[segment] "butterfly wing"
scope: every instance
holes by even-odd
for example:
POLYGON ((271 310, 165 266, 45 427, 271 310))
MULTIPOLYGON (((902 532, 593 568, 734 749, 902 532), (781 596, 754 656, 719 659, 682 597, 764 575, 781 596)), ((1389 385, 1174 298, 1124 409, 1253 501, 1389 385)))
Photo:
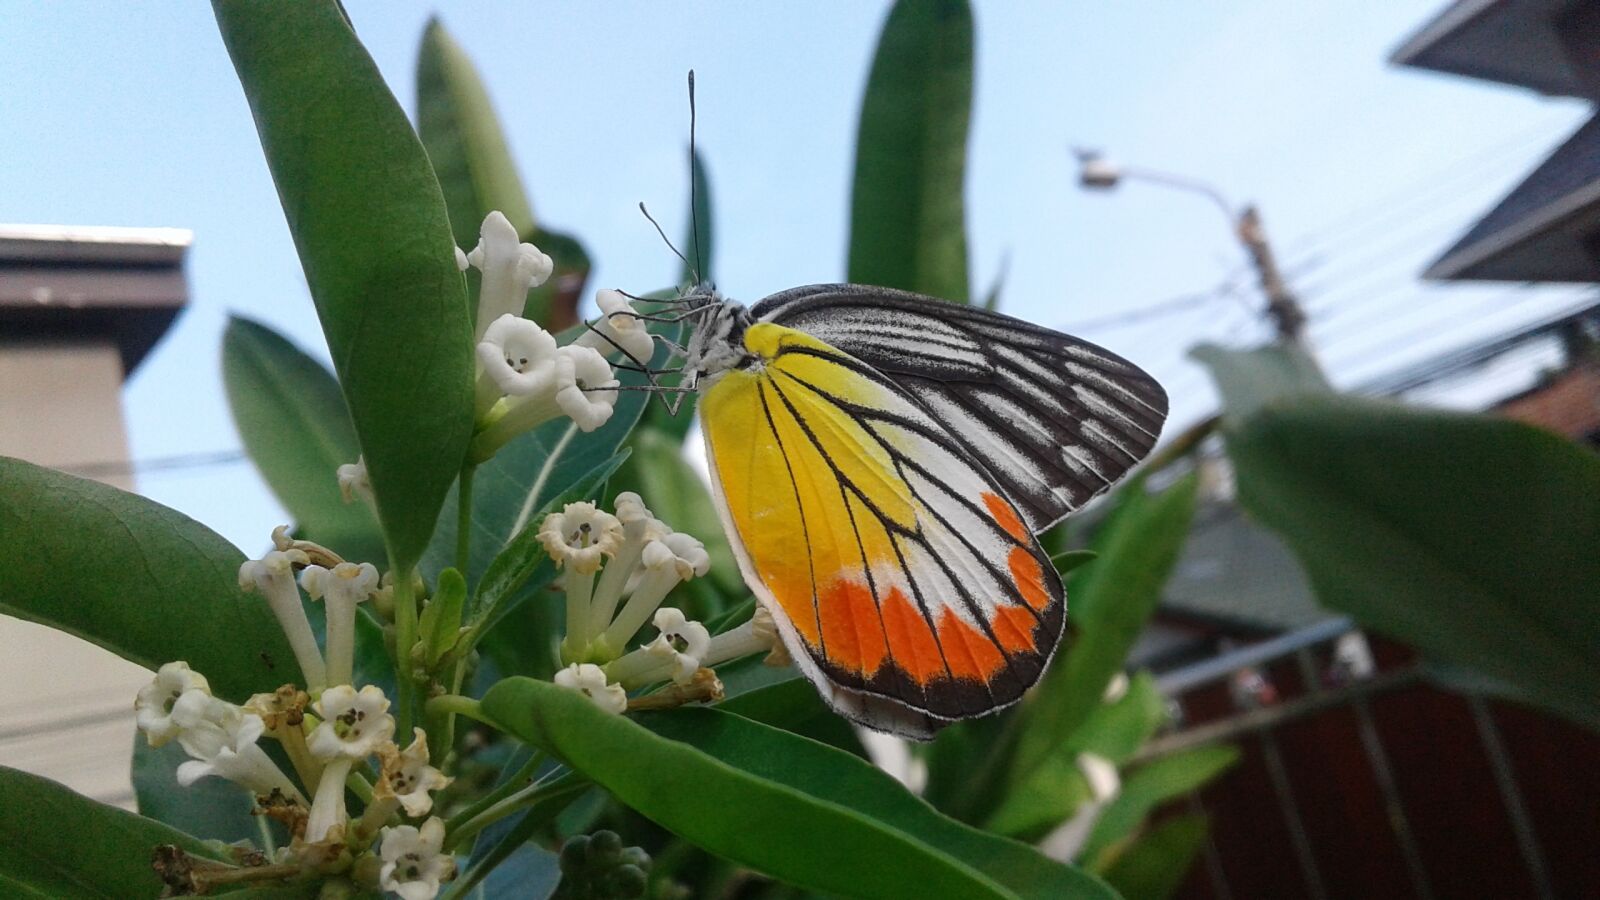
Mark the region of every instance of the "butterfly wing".
POLYGON ((758 322, 742 338, 758 364, 722 373, 699 403, 717 503, 747 581, 773 615, 796 662, 838 712, 869 727, 925 739, 950 720, 988 713, 1016 701, 1039 676, 1059 641, 1064 621, 1064 596, 1059 578, 1015 505, 955 438, 892 380, 861 361, 797 330, 758 322))
POLYGON ((754 319, 800 330, 864 362, 894 381, 944 424, 971 456, 980 459, 1016 504, 1029 530, 1042 531, 1108 488, 1153 448, 1167 414, 1167 398, 1159 384, 1135 365, 1095 345, 1003 315, 891 289, 847 284, 805 286, 769 296, 751 309, 754 319))

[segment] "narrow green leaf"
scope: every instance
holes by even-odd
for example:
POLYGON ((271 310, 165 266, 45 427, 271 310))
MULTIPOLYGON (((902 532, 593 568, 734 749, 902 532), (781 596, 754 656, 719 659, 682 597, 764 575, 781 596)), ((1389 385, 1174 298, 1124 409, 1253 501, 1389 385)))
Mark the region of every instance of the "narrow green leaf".
POLYGON ((848 753, 714 709, 684 709, 632 719, 606 714, 575 693, 530 679, 509 679, 493 687, 482 701, 485 712, 518 737, 547 749, 657 823, 712 852, 800 886, 858 897, 901 897, 912 891, 924 897, 1110 897, 1105 888, 1085 873, 1049 861, 1030 848, 963 826, 938 814, 882 772, 848 753))
POLYGON ((1091 550, 1072 550, 1062 552, 1052 555, 1051 560, 1059 575, 1064 578, 1075 569, 1096 559, 1099 554, 1091 550))
POLYGON ((1126 762, 1166 719, 1165 702, 1149 672, 1140 672, 1131 679, 1126 693, 1114 703, 1101 704, 1092 711, 1083 723, 1030 772, 1008 795, 986 824, 986 830, 1027 840, 1038 839, 1074 814, 1090 795, 1087 783, 1078 766, 1078 755, 1088 752, 1119 766, 1126 762))
POLYGON ((1127 900, 1165 900, 1175 894, 1204 846, 1208 827, 1206 817, 1196 814, 1173 817, 1153 829, 1118 858, 1105 873, 1105 878, 1127 900))
POLYGON ((207 677, 216 694, 237 703, 288 682, 303 683, 296 659, 268 607, 259 596, 242 593, 237 572, 245 556, 223 538, 180 513, 133 494, 12 459, 0 458, 0 581, 0 612, 54 627, 93 642, 129 660, 155 670, 168 661, 183 660, 207 677))
POLYGON ((162 894, 162 883, 151 867, 153 852, 160 845, 174 845, 196 858, 220 859, 216 852, 195 838, 160 823, 86 798, 57 783, 14 769, 0 767, 0 882, 7 897, 43 896, 59 900, 82 898, 113 900, 129 897, 155 897, 162 894))
POLYGON ((1531 701, 1593 727, 1600 725, 1600 618, 1593 613, 1600 576, 1600 456, 1548 431, 1493 417, 1414 409, 1368 400, 1303 398, 1296 403, 1264 410, 1227 438, 1243 505, 1253 516, 1285 537, 1308 572, 1320 602, 1385 635, 1406 642, 1438 662, 1475 669, 1516 689, 1512 698, 1531 701))
POLYGON ((1333 390, 1319 366, 1306 350, 1298 345, 1279 343, 1243 351, 1224 348, 1213 344, 1202 344, 1190 350, 1190 357, 1207 367, 1223 399, 1224 421, 1228 427, 1237 427, 1257 411, 1271 403, 1302 395, 1328 394, 1333 390))
POLYGON ((711 187, 702 156, 697 150, 691 158, 691 212, 686 227, 686 239, 679 249, 689 258, 680 271, 680 284, 694 284, 697 280, 709 282, 713 281, 714 241, 714 230, 711 187))
POLYGON ((437 175, 445 199, 456 244, 469 249, 477 244, 480 225, 489 211, 500 210, 521 234, 531 234, 535 225, 532 209, 485 85, 468 55, 436 17, 430 18, 423 35, 416 68, 418 132, 437 175))
POLYGON ((440 573, 435 590, 419 620, 418 629, 421 641, 426 648, 426 662, 430 667, 437 665, 442 657, 456 642, 461 625, 467 592, 464 576, 453 568, 449 568, 440 573))
POLYGON ((964 210, 964 176, 973 79, 973 20, 967 0, 898 0, 891 10, 881 34, 862 105, 856 149, 848 272, 850 282, 901 288, 961 303, 968 302, 969 286, 964 210))
POLYGON ((1138 768, 1124 778, 1119 793, 1102 811, 1081 853, 1081 858, 1089 862, 1096 871, 1105 871, 1146 817, 1163 804, 1198 790, 1239 761, 1239 751, 1231 745, 1213 745, 1200 747, 1156 760, 1138 768))
POLYGON ((213 7, 226 45, 244 87, 323 328, 370 475, 392 563, 405 570, 420 556, 464 455, 472 424, 472 351, 468 307, 443 197, 420 141, 335 1, 265 4, 243 0, 214 0, 213 7))
POLYGON ((361 502, 344 503, 335 473, 339 465, 355 462, 360 450, 337 380, 324 367, 267 326, 239 317, 231 317, 223 341, 223 376, 232 416, 248 453, 272 491, 292 517, 300 534, 328 546, 351 559, 381 560, 382 536, 369 506, 361 502))
POLYGON ((1076 570, 1067 583, 1069 618, 1077 633, 1063 656, 1054 663, 1022 713, 1017 753, 1012 770, 1013 783, 1018 783, 1056 747, 1068 739, 1100 704, 1109 681, 1123 666, 1130 649, 1161 598, 1162 591, 1187 536, 1196 503, 1197 479, 1191 475, 1158 494, 1147 494, 1142 479, 1131 482, 1119 492, 1117 508, 1092 542, 1099 557, 1095 565, 1076 570))

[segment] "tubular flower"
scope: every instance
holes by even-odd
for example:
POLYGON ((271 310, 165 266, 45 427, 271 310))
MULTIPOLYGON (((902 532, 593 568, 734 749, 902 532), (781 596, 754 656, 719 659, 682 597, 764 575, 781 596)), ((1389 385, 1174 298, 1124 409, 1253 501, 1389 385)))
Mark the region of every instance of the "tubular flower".
POLYGON ((623 528, 617 518, 589 503, 581 502, 566 505, 561 512, 549 514, 541 524, 537 537, 557 567, 563 570, 567 612, 566 636, 561 644, 563 662, 575 662, 585 651, 584 632, 590 619, 590 607, 595 574, 608 556, 613 556, 622 542, 623 528))
POLYGON ((175 775, 182 786, 189 786, 204 777, 217 776, 234 782, 258 794, 270 794, 274 791, 303 804, 305 797, 256 743, 265 728, 260 717, 196 689, 188 691, 174 704, 172 718, 181 728, 176 738, 192 759, 179 765, 175 775))
POLYGON ((608 357, 624 357, 640 365, 647 365, 654 353, 654 340, 626 296, 619 291, 610 289, 597 292, 596 301, 602 313, 601 318, 574 341, 574 345, 590 347, 608 357))
POLYGON ((791 661, 779 635, 772 614, 763 606, 758 605, 751 619, 734 629, 712 637, 708 651, 701 661, 702 665, 708 667, 756 653, 767 652, 765 664, 777 667, 789 665, 791 661))
MULTIPOLYGON (((593 348, 567 345, 556 350, 553 359, 553 377, 543 388, 531 393, 505 396, 479 415, 480 423, 468 456, 478 463, 489 458, 510 439, 561 416, 570 417, 581 432, 591 432, 606 423, 611 417, 617 397, 618 382, 609 363, 593 348)), ((485 388, 485 380, 480 380, 479 405, 485 402, 488 390, 500 390, 498 386, 485 388)), ((519 349, 514 359, 519 366, 524 357, 519 349)), ((527 356, 531 368, 535 357, 527 356)), ((499 365, 506 366, 504 357, 499 365)))
POLYGON ((693 577, 704 575, 709 569, 709 557, 700 541, 687 534, 675 532, 646 543, 640 555, 645 571, 623 609, 605 630, 598 641, 609 651, 620 650, 652 615, 670 591, 678 584, 693 577))
POLYGON ((367 468, 363 456, 358 456, 357 462, 343 464, 338 467, 336 474, 342 498, 347 504, 357 499, 369 504, 374 503, 374 496, 367 468))
POLYGON ((688 684, 700 669, 712 646, 712 639, 703 623, 688 620, 679 609, 663 608, 656 611, 652 622, 660 632, 657 638, 606 666, 607 674, 625 687, 636 687, 669 678, 677 684, 688 684))
POLYGON ((294 582, 293 565, 307 565, 309 559, 303 551, 292 549, 285 551, 273 550, 258 560, 245 561, 239 569, 239 584, 243 590, 258 590, 266 599, 289 642, 307 682, 308 689, 315 694, 327 684, 324 660, 308 621, 294 582))
POLYGON ((161 747, 178 736, 183 727, 172 718, 174 709, 181 696, 191 691, 210 697, 209 684, 204 676, 191 670, 185 661, 168 662, 159 669, 154 680, 138 692, 135 704, 137 729, 144 733, 151 747, 161 747))
POLYGON ((443 823, 437 816, 427 820, 419 829, 412 826, 398 826, 385 829, 380 847, 382 865, 379 874, 379 886, 398 895, 404 900, 430 900, 437 895, 443 882, 451 880, 455 874, 455 860, 441 849, 446 831, 443 823))
POLYGON ((369 685, 358 691, 348 685, 337 685, 326 690, 313 707, 324 721, 308 737, 308 749, 317 758, 326 761, 316 788, 306 826, 305 839, 311 843, 341 839, 349 820, 344 798, 346 781, 356 761, 371 755, 391 739, 395 728, 394 718, 387 713, 389 702, 379 688, 369 685))
POLYGON ((626 692, 620 684, 608 683, 607 674, 600 666, 574 663, 557 672, 554 677, 554 683, 561 687, 581 693, 604 711, 619 714, 626 710, 628 700, 626 692))
POLYGON ((444 775, 438 768, 431 766, 426 733, 420 728, 413 728, 413 744, 400 751, 391 744, 379 750, 383 765, 379 790, 388 793, 398 800, 408 817, 424 816, 431 810, 433 802, 431 792, 443 789, 454 780, 444 775))
POLYGON ((615 499, 616 517, 622 525, 622 542, 612 559, 607 563, 594 588, 589 622, 582 636, 582 643, 587 644, 603 633, 612 620, 624 590, 637 568, 645 546, 652 541, 659 540, 671 532, 670 528, 655 518, 636 492, 621 492, 615 499))
POLYGON ((477 357, 485 377, 493 384, 499 395, 525 397, 550 391, 555 384, 557 347, 555 338, 534 322, 507 313, 489 325, 477 347, 477 357))
POLYGON ((317 565, 308 565, 301 574, 300 583, 311 598, 324 600, 326 606, 327 680, 333 685, 348 685, 353 677, 354 635, 357 606, 371 597, 380 586, 380 576, 373 564, 341 562, 330 569, 317 565))
POLYGON ((522 315, 530 289, 545 282, 553 270, 553 261, 532 244, 521 242, 515 228, 500 211, 492 211, 485 217, 480 230, 480 243, 466 257, 469 263, 483 272, 477 320, 477 337, 481 339, 489 324, 505 314, 522 315))

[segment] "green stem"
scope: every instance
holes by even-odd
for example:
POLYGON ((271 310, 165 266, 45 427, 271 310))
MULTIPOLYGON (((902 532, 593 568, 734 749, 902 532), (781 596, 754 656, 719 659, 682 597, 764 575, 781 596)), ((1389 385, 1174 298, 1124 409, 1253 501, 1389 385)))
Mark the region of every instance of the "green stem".
POLYGON ((364 804, 371 803, 373 795, 373 788, 370 782, 361 774, 353 770, 347 777, 345 784, 346 788, 356 795, 364 804))
POLYGON ((444 843, 444 850, 454 850, 464 841, 499 820, 534 805, 548 796, 573 789, 573 785, 565 777, 536 783, 525 787, 505 797, 474 816, 461 822, 452 830, 447 827, 447 836, 444 843))
POLYGON ((411 651, 416 642, 417 616, 412 571, 408 569, 396 574, 394 586, 396 642, 397 688, 396 713, 396 733, 402 736, 411 734, 415 685, 413 679, 411 651))
POLYGON ((543 751, 534 751, 527 763, 511 776, 461 811, 446 821, 446 832, 451 833, 465 822, 480 814, 509 796, 532 785, 534 776, 546 757, 543 751))
POLYGON ((427 699, 425 706, 426 712, 430 715, 443 715, 447 713, 455 713, 469 716, 492 726, 499 727, 482 712, 478 701, 472 698, 455 694, 445 694, 427 699))
MULTIPOLYGON (((454 745, 456 712, 445 710, 442 728, 434 749, 434 755, 440 762, 441 769, 447 762, 454 745)), ((457 662, 454 667, 450 692, 458 695, 464 680, 466 665, 465 660, 457 662)))
POLYGON ((469 463, 463 466, 459 477, 456 544, 455 553, 455 568, 465 576, 468 570, 470 555, 471 518, 473 499, 473 479, 477 466, 469 463))

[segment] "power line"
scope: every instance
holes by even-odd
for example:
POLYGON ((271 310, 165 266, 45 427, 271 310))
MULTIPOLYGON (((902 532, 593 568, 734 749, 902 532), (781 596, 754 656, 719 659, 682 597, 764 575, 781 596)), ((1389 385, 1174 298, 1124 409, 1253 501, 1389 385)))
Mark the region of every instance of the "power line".
POLYGON ((208 468, 236 464, 249 458, 242 450, 227 450, 184 454, 140 460, 111 460, 56 467, 58 471, 89 478, 100 478, 133 475, 151 472, 208 468))

